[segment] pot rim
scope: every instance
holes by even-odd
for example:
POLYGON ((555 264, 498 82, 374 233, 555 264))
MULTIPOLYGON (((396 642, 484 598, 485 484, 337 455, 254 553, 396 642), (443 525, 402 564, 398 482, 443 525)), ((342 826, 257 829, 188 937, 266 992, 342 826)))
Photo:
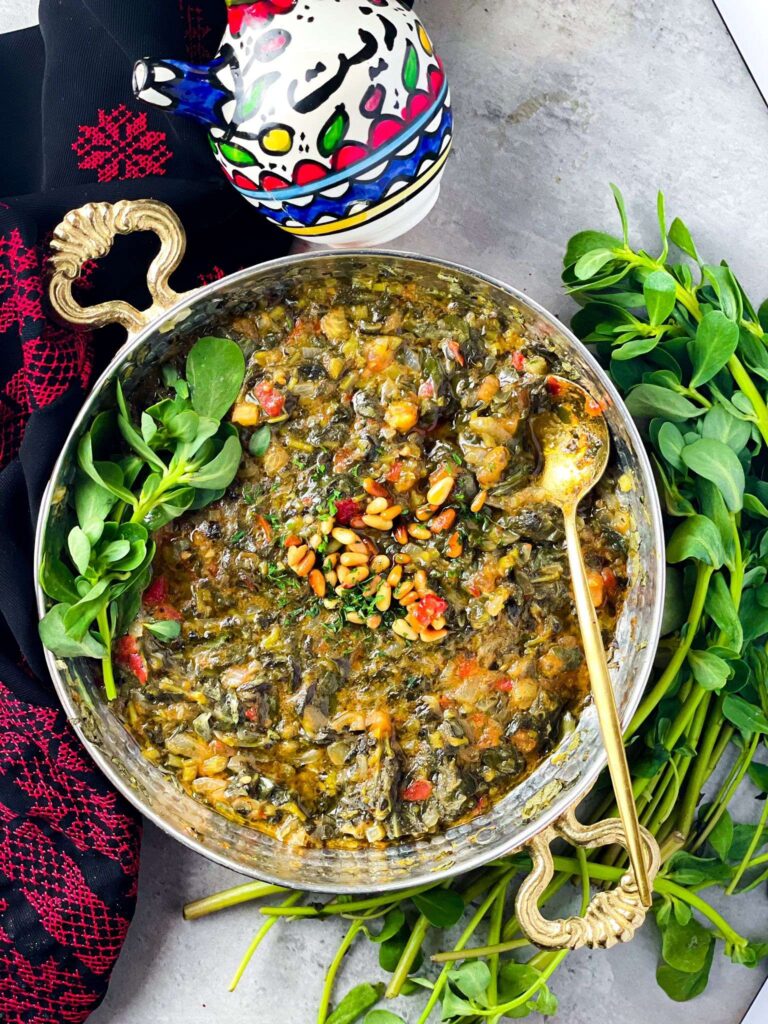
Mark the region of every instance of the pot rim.
MULTIPOLYGON (((495 277, 462 264, 436 256, 391 249, 348 249, 294 254, 249 266, 185 294, 138 332, 130 335, 93 385, 67 435, 40 502, 35 536, 33 573, 39 617, 45 615, 47 599, 38 580, 44 536, 52 504, 52 495, 61 471, 69 439, 89 417, 96 398, 115 375, 130 354, 164 324, 170 333, 180 313, 236 283, 247 281, 251 277, 319 260, 374 259, 407 259, 464 275, 503 291, 552 326, 573 346, 578 348, 614 404, 631 439, 638 466, 642 474, 649 523, 654 539, 654 564, 646 569, 656 577, 656 603, 652 610, 650 635, 646 638, 641 670, 637 673, 629 699, 620 715, 623 730, 629 724, 640 702, 651 671, 662 622, 665 586, 665 565, 662 512, 648 455, 636 426, 615 386, 592 354, 565 324, 525 293, 495 277)), ((494 842, 477 846, 477 852, 458 867, 450 864, 431 871, 425 868, 412 875, 376 885, 377 891, 395 891, 439 881, 473 870, 523 847, 585 798, 608 761, 602 743, 592 765, 584 771, 573 789, 560 794, 521 829, 494 842)), ((208 849, 203 842, 175 827, 149 806, 115 766, 108 753, 88 737, 75 702, 57 666, 57 657, 44 647, 45 658, 57 694, 72 727, 94 761, 116 789, 144 816, 168 835, 209 860, 241 874, 285 886, 286 879, 248 869, 231 856, 208 849)), ((336 894, 351 894, 369 891, 356 885, 329 883, 312 890, 336 894)))

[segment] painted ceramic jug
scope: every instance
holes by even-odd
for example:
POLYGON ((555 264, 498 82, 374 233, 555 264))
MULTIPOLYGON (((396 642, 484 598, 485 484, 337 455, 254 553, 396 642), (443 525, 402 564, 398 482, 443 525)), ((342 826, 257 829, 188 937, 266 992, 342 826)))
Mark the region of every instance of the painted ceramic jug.
POLYGON ((416 225, 434 206, 451 143, 452 121, 449 90, 443 66, 420 19, 398 0, 228 0, 228 25, 219 52, 210 64, 199 66, 168 59, 138 61, 134 70, 134 91, 141 100, 206 123, 213 152, 233 186, 268 218, 296 236, 327 245, 371 245, 386 242, 416 225))

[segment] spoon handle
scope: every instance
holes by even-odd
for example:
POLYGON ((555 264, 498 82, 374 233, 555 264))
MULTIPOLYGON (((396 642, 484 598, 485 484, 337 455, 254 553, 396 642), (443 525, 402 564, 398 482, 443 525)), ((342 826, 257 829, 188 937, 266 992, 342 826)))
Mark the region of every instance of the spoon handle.
POLYGON ((576 521, 576 507, 563 507, 566 543, 575 602, 592 690, 604 744, 607 754, 609 771, 621 819, 625 832, 630 860, 642 904, 646 907, 651 907, 652 898, 629 769, 622 737, 622 732, 599 625, 589 588, 576 521))

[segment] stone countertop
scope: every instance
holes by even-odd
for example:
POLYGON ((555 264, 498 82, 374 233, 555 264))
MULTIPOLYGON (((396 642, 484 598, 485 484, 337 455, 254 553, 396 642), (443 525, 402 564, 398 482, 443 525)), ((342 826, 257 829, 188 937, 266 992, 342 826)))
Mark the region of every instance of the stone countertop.
MULTIPOLYGON (((767 294, 765 241, 768 236, 768 113, 713 5, 707 0, 637 3, 632 0, 423 0, 417 5, 446 62, 453 89, 458 133, 438 204, 429 220, 395 245, 451 258, 511 282, 567 321, 573 307, 559 286, 561 259, 567 237, 582 228, 617 230, 608 181, 616 181, 626 194, 634 235, 655 248, 655 194, 659 187, 667 194, 669 219, 678 214, 689 224, 700 250, 713 261, 726 257, 756 301, 767 294)), ((228 980, 259 922, 254 908, 246 906, 188 925, 180 914, 183 902, 239 882, 241 877, 210 863, 148 826, 144 838, 138 910, 105 1002, 90 1020, 99 1024, 312 1024, 324 970, 340 935, 332 923, 288 925, 267 939, 234 995, 227 992, 228 980)), ((639 1024, 655 1019, 670 1024, 738 1024, 767 973, 731 965, 718 951, 707 993, 689 1004, 673 1004, 654 983, 657 943, 652 923, 629 945, 606 952, 574 953, 557 973, 553 987, 562 1002, 557 1021, 590 1024, 594 1019, 639 1024)), ((727 901, 729 916, 746 935, 764 939, 767 903, 764 886, 747 898, 727 901)), ((35 0, 0 0, 0 31, 35 23, 35 0)), ((373 948, 356 948, 345 967, 342 986, 376 975, 373 948)), ((402 999, 395 1007, 409 1022, 417 1018, 416 1002, 402 999)), ((742 817, 752 816, 750 794, 745 794, 742 817)))

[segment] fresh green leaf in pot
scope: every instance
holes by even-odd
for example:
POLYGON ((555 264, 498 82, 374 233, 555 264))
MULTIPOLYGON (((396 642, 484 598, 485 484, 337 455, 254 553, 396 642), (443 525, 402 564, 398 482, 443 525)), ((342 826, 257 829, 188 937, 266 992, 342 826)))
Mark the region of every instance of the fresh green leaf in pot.
POLYGON ((200 415, 216 420, 222 419, 238 397, 245 374, 245 360, 241 349, 236 343, 228 339, 205 337, 197 341, 190 351, 186 363, 186 377, 190 387, 192 407, 200 415))

